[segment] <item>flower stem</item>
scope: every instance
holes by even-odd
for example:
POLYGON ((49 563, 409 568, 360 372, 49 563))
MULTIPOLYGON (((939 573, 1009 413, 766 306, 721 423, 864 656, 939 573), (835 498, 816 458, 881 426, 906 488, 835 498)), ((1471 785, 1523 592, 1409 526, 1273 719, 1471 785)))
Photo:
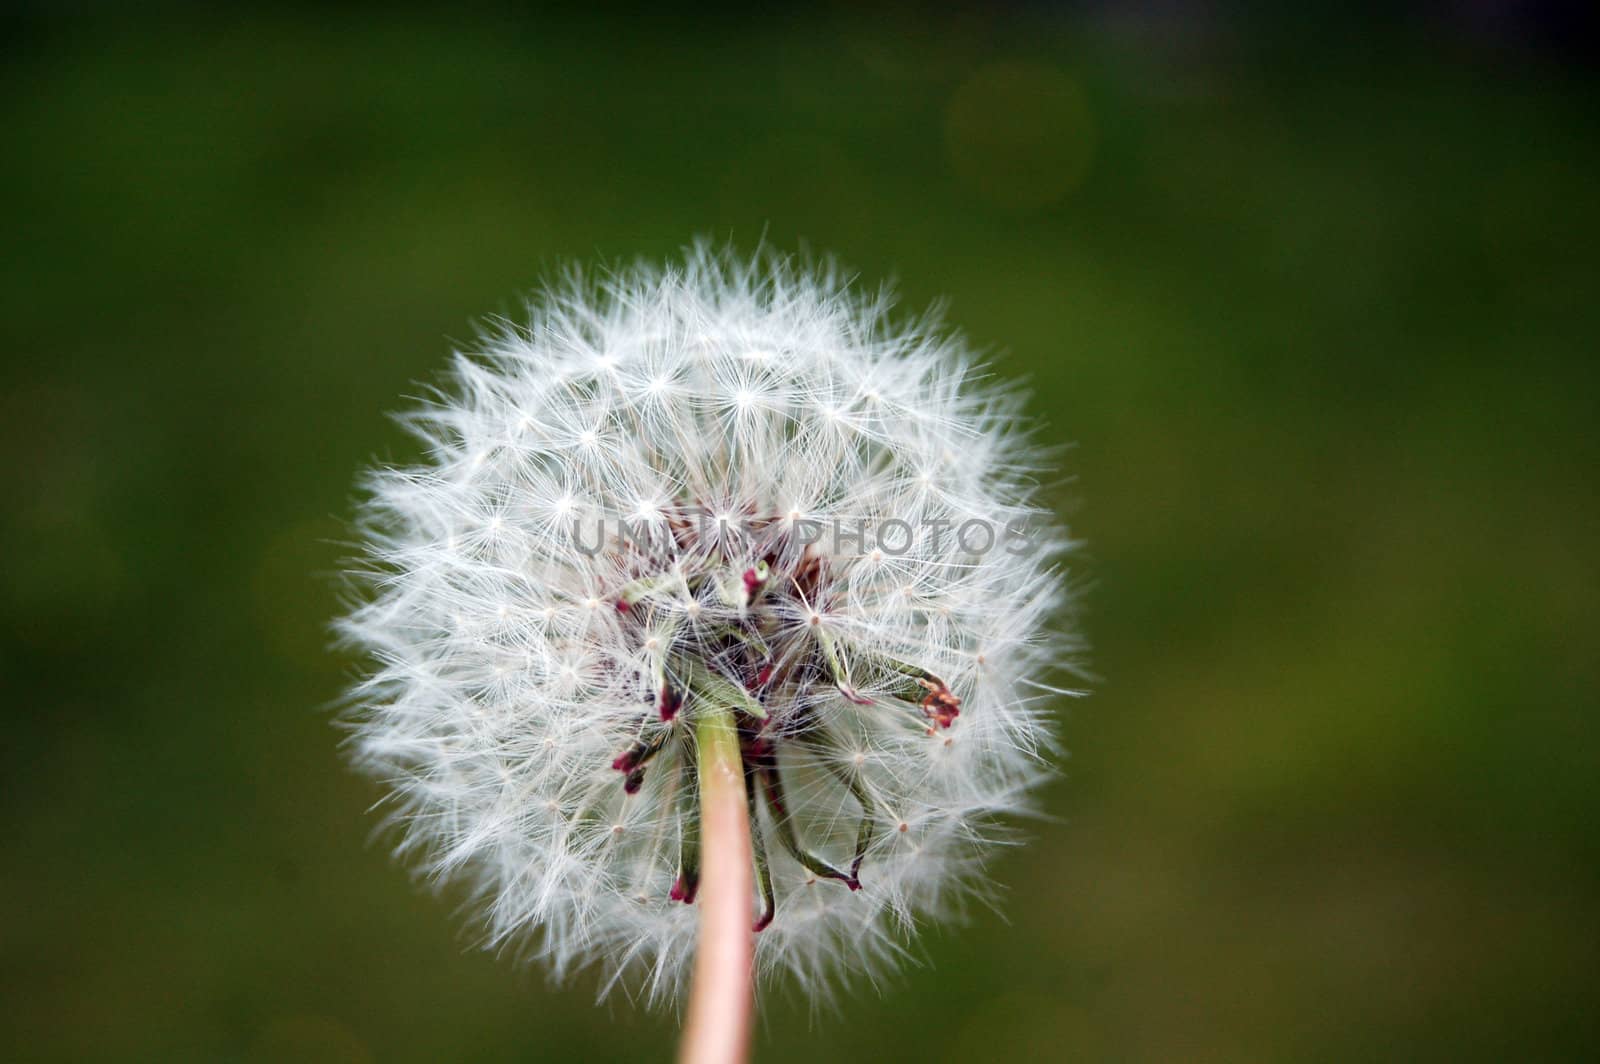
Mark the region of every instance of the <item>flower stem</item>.
POLYGON ((692 988, 679 1060, 684 1064, 735 1064, 747 1060, 752 1011, 754 934, 752 925, 753 873, 752 842, 739 740, 731 708, 711 698, 699 698, 695 724, 698 757, 701 832, 700 925, 692 988))

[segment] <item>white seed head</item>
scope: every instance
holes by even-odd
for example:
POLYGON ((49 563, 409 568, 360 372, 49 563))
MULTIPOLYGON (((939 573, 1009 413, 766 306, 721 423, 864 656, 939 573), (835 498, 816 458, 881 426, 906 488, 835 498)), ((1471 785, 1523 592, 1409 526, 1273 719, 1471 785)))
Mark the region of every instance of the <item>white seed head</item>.
POLYGON ((448 386, 406 420, 427 445, 423 463, 369 474, 356 598, 340 630, 372 663, 351 697, 352 758, 387 785, 401 854, 432 879, 465 883, 483 912, 486 944, 541 956, 558 976, 597 963, 607 988, 670 1003, 685 984, 695 945, 698 817, 691 722, 710 705, 736 714, 757 839, 758 896, 751 899, 762 979, 790 973, 805 991, 826 996, 848 974, 878 975, 904 955, 915 924, 956 915, 991 889, 983 865, 1049 766, 1051 681, 1078 650, 1063 624, 1065 532, 1036 499, 1038 455, 1021 428, 1018 394, 977 379, 966 346, 931 318, 903 326, 888 320, 889 298, 856 294, 832 267, 736 256, 699 245, 675 268, 635 267, 592 281, 576 276, 537 297, 526 326, 499 325, 472 357, 457 356, 448 386))

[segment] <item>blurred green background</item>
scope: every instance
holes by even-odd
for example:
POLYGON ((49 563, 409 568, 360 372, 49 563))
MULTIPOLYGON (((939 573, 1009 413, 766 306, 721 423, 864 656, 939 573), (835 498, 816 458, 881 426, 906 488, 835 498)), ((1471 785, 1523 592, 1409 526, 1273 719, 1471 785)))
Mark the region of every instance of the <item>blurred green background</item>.
POLYGON ((9 1060, 668 1060, 676 1025, 471 949, 451 902, 415 889, 371 836, 373 787, 344 769, 328 711, 354 668, 326 647, 341 533, 359 467, 415 452, 388 420, 490 312, 515 312, 525 291, 563 260, 666 258, 697 234, 835 252, 871 282, 894 275, 912 310, 938 298, 1004 375, 1031 378, 1050 440, 1076 443, 1062 500, 1085 539, 1097 693, 1061 709, 1072 758, 1029 847, 1004 856, 1005 910, 920 939, 927 964, 818 1018, 790 994, 768 1001, 757 1053, 763 1061, 1590 1059, 1600 1050, 1600 720, 1596 720, 1600 221, 1595 40, 1536 7, 1423 5, 1407 17, 1246 19, 1203 4, 861 14, 848 7, 770 17, 582 19, 488 8, 446 15, 382 9, 6 16, 0 79, 3 375, 4 726, 0 880, 0 1054, 9 1060))

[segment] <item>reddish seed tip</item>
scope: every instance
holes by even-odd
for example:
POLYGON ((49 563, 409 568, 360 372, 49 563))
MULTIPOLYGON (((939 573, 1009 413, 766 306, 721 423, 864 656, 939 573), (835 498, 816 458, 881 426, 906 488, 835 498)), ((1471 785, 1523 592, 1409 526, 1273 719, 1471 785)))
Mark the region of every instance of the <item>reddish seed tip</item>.
POLYGON ((754 568, 749 568, 743 573, 742 577, 745 593, 747 597, 753 596, 755 592, 764 582, 754 568))
POLYGON ((628 602, 624 599, 619 598, 615 603, 617 611, 620 613, 627 613, 630 608, 628 602))
POLYGON ((861 884, 858 878, 851 877, 851 878, 845 880, 845 885, 853 892, 859 891, 861 888, 861 884))
POLYGON ((677 901, 685 901, 687 896, 687 890, 682 876, 678 876, 669 893, 670 900, 677 901))
POLYGON ((941 727, 948 729, 959 714, 960 700, 946 690, 941 689, 929 694, 922 702, 922 707, 926 715, 941 727))
POLYGON ((634 766, 632 752, 624 752, 616 757, 611 764, 612 769, 622 772, 630 772, 634 766))
POLYGON ((658 701, 660 713, 660 720, 665 721, 673 721, 682 705, 682 699, 674 692, 669 689, 664 688, 660 694, 658 701))
POLYGON ((624 782, 624 792, 631 795, 636 793, 641 789, 644 776, 644 770, 641 766, 633 769, 628 775, 624 782))
POLYGON ((771 664, 767 664, 760 669, 756 678, 756 686, 765 686, 770 680, 774 671, 775 666, 771 664))
POLYGON ((773 918, 773 913, 765 912, 757 919, 753 925, 753 931, 759 933, 769 926, 772 922, 773 918))

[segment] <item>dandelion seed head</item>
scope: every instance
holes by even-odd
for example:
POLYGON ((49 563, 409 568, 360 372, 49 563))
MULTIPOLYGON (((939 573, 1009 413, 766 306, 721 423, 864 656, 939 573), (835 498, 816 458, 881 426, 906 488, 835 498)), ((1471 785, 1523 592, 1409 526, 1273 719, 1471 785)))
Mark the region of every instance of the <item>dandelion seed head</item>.
POLYGON ((351 757, 386 786, 399 855, 430 878, 464 884, 481 916, 484 945, 540 957, 558 978, 595 965, 605 986, 654 1003, 672 1002, 684 987, 695 947, 696 818, 692 721, 708 701, 733 707, 770 889, 753 898, 759 975, 825 997, 856 975, 876 979, 905 959, 913 925, 957 916, 993 890, 984 866, 1050 768, 1052 682, 1077 659, 1063 565, 1071 541, 1038 497, 1041 456, 1029 439, 1019 393, 980 377, 965 343, 931 318, 897 324, 886 295, 855 290, 833 266, 734 255, 700 244, 679 265, 567 278, 531 303, 526 323, 498 325, 426 403, 403 418, 426 448, 416 466, 374 469, 364 485, 362 558, 341 632, 370 662, 350 696, 351 757), (976 520, 1027 535, 980 551, 956 533, 976 520))

